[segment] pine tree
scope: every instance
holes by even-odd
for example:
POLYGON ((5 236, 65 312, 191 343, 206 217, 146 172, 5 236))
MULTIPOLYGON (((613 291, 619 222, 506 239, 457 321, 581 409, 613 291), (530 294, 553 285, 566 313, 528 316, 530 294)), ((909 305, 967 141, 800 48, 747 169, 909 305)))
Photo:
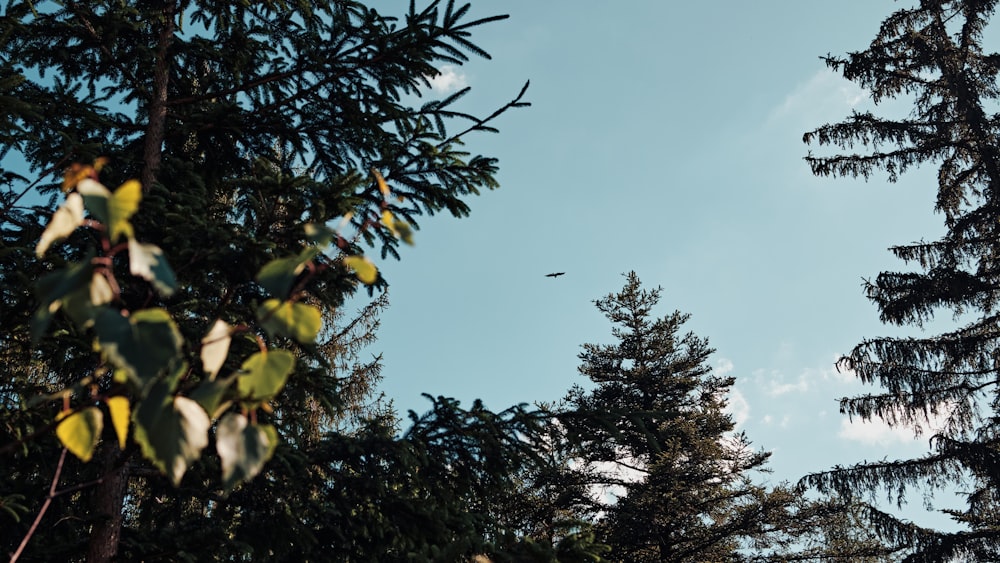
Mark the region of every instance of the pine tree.
POLYGON ((966 507, 949 512, 963 530, 949 533, 921 528, 872 511, 873 527, 886 539, 917 548, 907 561, 993 560, 1000 549, 1000 441, 998 436, 1000 299, 1000 119, 996 112, 1000 55, 985 51, 983 41, 997 2, 970 0, 922 0, 917 6, 899 10, 886 19, 868 49, 841 57, 826 57, 827 64, 867 90, 876 104, 899 99, 913 105, 906 118, 882 117, 869 112, 852 114, 845 122, 827 125, 804 135, 805 142, 838 147, 847 153, 806 158, 815 174, 869 178, 882 170, 892 183, 906 170, 928 163, 938 168, 935 210, 943 215, 946 233, 938 239, 893 247, 891 252, 912 269, 884 272, 865 284, 866 295, 878 307, 883 323, 921 328, 938 316, 952 314, 958 327, 938 334, 873 338, 862 341, 842 361, 841 366, 856 373, 863 382, 880 386, 878 391, 841 400, 841 411, 864 420, 880 417, 889 423, 933 432, 930 452, 915 459, 862 463, 806 477, 806 483, 847 495, 887 490, 901 502, 915 488, 959 487, 967 497, 966 507), (944 422, 929 428, 931 418, 944 422), (851 153, 859 145, 868 152, 851 153))
POLYGON ((714 375, 708 363, 712 350, 705 339, 681 331, 689 316, 678 312, 659 318, 652 313, 660 298, 660 289, 645 290, 635 272, 631 272, 623 289, 594 303, 613 324, 614 345, 585 344, 581 357, 580 373, 589 379, 593 389, 575 386, 567 396, 561 417, 573 442, 578 444, 576 478, 598 496, 589 503, 590 517, 596 519, 599 540, 612 546, 611 561, 731 561, 739 559, 739 551, 753 539, 765 535, 771 514, 784 510, 784 503, 750 480, 750 472, 764 469, 769 454, 753 451, 744 435, 734 432, 734 423, 724 409, 733 378, 714 375))
MULTIPOLYGON (((391 467, 397 477, 385 486, 403 487, 428 454, 396 436, 393 418, 377 407, 366 416, 351 409, 377 376, 377 364, 363 364, 352 379, 334 368, 353 351, 351 340, 336 332, 338 310, 359 284, 344 258, 371 247, 394 257, 420 216, 442 212, 467 216, 469 197, 496 186, 496 159, 467 153, 462 145, 471 132, 493 131, 492 119, 520 103, 521 94, 488 117, 463 114, 454 107, 468 89, 418 105, 439 65, 487 55, 468 39, 475 28, 504 17, 470 18, 470 6, 432 0, 397 19, 352 0, 223 2, 164 0, 137 3, 14 1, 0 12, 0 223, 0 325, 0 354, 3 358, 0 494, 6 520, 0 535, 4 550, 13 553, 24 536, 32 539, 21 560, 180 560, 193 558, 319 560, 337 538, 343 553, 359 538, 390 534, 393 528, 351 529, 344 508, 325 496, 349 479, 353 460, 366 470, 391 467), (124 280, 106 309, 118 314, 156 307, 174 320, 186 371, 149 378, 169 389, 168 406, 212 387, 197 352, 216 318, 257 339, 233 338, 229 356, 243 359, 263 346, 283 345, 294 352, 296 369, 278 395, 249 414, 230 406, 232 417, 276 427, 280 444, 261 475, 224 496, 218 458, 204 456, 171 476, 178 488, 147 462, 134 442, 119 452, 109 423, 90 464, 65 456, 52 434, 55 415, 115 396, 137 401, 150 391, 118 383, 94 350, 94 331, 66 306, 53 314, 38 281, 55 272, 65 282, 68 265, 94 266, 87 249, 106 239, 106 231, 80 227, 38 259, 35 248, 66 189, 101 166, 100 180, 111 187, 138 178, 142 204, 130 223, 136 239, 158 245, 176 277, 173 297, 163 294, 113 257, 99 256, 109 279, 124 280), (278 298, 319 311, 325 327, 316 344, 257 329, 260 306, 277 291, 278 298), (278 285, 260 280, 259 271, 282 260, 298 260, 278 285), (316 255, 307 223, 337 243, 334 251, 316 255), (319 541, 320 521, 342 524, 342 533, 319 541), (43 505, 50 511, 32 536, 27 530, 43 505), (326 232, 344 218, 357 235, 326 232), (394 453, 380 466, 380 447, 394 453), (57 495, 47 494, 56 474, 57 495)), ((456 536, 403 536, 429 553, 456 536)), ((235 374, 241 364, 233 359, 222 369, 235 374)), ((424 501, 440 490, 412 492, 424 501)), ((357 507, 369 503, 360 494, 349 498, 357 507)))

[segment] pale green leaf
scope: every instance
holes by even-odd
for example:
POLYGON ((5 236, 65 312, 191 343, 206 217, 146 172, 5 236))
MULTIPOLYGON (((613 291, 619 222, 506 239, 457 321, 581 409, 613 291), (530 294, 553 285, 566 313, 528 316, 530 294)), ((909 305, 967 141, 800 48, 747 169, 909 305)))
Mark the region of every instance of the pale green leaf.
POLYGON ((62 418, 56 429, 56 435, 64 447, 84 462, 88 462, 92 457, 95 449, 99 441, 101 432, 103 428, 103 415, 97 407, 88 407, 62 418))
POLYGON ((112 423, 114 429, 119 443, 120 449, 124 450, 127 440, 130 417, 131 413, 130 404, 128 398, 123 396, 115 396, 107 399, 106 403, 108 407, 112 423))
POLYGON ((344 264, 353 270, 359 280, 366 284, 372 284, 378 279, 378 271, 376 267, 367 257, 361 256, 348 256, 344 258, 344 264))
POLYGON ((288 337, 302 344, 313 344, 322 326, 322 318, 319 309, 310 305, 294 302, 268 299, 257 310, 257 315, 262 327, 271 335, 279 335, 288 337))
POLYGON ((67 197, 65 203, 56 210, 42 235, 36 248, 36 255, 41 258, 51 245, 67 237, 84 222, 84 205, 83 198, 77 193, 70 193, 67 197))
MULTIPOLYGON (((112 196, 112 192, 105 186, 96 180, 88 177, 80 179, 76 186, 78 192, 85 197, 95 197, 108 199, 112 196)), ((98 220, 103 222, 107 220, 107 214, 98 215, 92 209, 90 213, 94 213, 98 220)), ((89 204, 87 209, 90 210, 89 204)))
POLYGON ((101 272, 94 272, 89 288, 90 305, 95 306, 99 306, 111 302, 114 297, 114 292, 107 278, 101 272))
POLYGON ((204 372, 214 379, 227 358, 231 339, 232 327, 228 324, 221 320, 216 320, 212 327, 206 335, 201 341, 202 346, 200 356, 204 372))
POLYGON ((306 264, 321 252, 317 247, 307 247, 296 256, 272 260, 262 267, 255 278, 258 283, 273 296, 281 298, 287 297, 296 277, 302 272, 306 264))
POLYGON ((406 244, 412 246, 414 245, 414 239, 413 230, 410 224, 404 221, 395 221, 395 235, 406 244))
POLYGON ((162 296, 171 296, 176 288, 176 283, 174 273, 163 256, 163 252, 157 245, 140 243, 130 238, 128 242, 130 270, 131 274, 149 281, 162 296))
POLYGON ((304 225, 304 231, 307 238, 310 242, 317 244, 324 248, 337 239, 338 233, 333 229, 325 225, 309 223, 304 225))
POLYGON ((221 461, 223 484, 227 492, 231 491, 234 487, 256 476, 274 453, 278 440, 277 433, 272 425, 251 425, 245 416, 235 413, 229 413, 220 420, 216 435, 216 447, 221 461))
POLYGON ((241 398, 251 402, 265 402, 278 394, 285 384, 294 367, 295 357, 291 352, 279 349, 255 353, 242 364, 239 376, 237 380, 237 387, 241 398))
POLYGON ((168 390, 174 385, 164 381, 155 383, 148 397, 140 403, 133 416, 135 427, 133 435, 146 458, 166 475, 174 486, 178 486, 185 472, 192 462, 198 459, 202 451, 209 441, 208 432, 211 422, 205 411, 197 402, 183 396, 173 397, 168 390))

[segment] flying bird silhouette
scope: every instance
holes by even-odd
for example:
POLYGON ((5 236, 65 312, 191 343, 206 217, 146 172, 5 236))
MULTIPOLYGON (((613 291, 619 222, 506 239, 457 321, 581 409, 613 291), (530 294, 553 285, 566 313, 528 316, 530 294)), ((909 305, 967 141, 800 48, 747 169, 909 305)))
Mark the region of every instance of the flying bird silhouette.
POLYGON ((545 278, 546 277, 550 277, 554 278, 565 274, 565 272, 556 272, 554 273, 546 274, 545 278))

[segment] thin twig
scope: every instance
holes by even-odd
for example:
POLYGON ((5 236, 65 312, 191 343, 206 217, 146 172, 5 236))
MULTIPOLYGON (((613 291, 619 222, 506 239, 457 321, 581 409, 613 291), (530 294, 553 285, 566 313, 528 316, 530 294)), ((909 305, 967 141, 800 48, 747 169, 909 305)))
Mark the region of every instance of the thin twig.
POLYGON ((40 510, 28 532, 10 559, 10 563, 15 563, 22 553, 39 525, 41 520, 56 494, 56 490, 67 453, 67 449, 63 447, 48 494, 40 510))

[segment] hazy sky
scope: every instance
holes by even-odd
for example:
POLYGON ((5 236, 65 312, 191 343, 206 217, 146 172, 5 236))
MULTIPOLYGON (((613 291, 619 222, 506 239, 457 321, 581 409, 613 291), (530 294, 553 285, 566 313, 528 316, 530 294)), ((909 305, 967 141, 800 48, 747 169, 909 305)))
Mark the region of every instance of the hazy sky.
MULTIPOLYGON (((510 100, 529 78, 532 107, 510 113, 497 122, 502 133, 468 138, 470 151, 500 157, 500 189, 471 200, 471 218, 424 217, 414 248, 404 248, 402 262, 379 262, 393 286, 376 350, 385 354, 384 389, 402 411, 427 407, 419 393, 483 399, 491 408, 558 399, 575 383, 586 383, 576 370, 582 343, 611 343, 610 326, 591 301, 623 287, 622 273, 634 269, 646 285, 664 287, 661 315, 677 309, 693 315, 686 327, 713 343, 715 369, 738 378, 729 404, 736 420, 756 445, 772 452, 773 480, 793 480, 806 473, 857 461, 916 456, 927 448, 927 438, 876 424, 852 423, 838 413, 837 397, 862 393, 865 387, 834 368, 835 359, 865 338, 908 330, 879 325, 877 309, 861 294, 861 279, 900 267, 886 248, 939 235, 942 219, 933 214, 933 171, 922 171, 895 184, 812 177, 804 160, 803 132, 871 106, 865 92, 828 71, 819 56, 865 49, 885 16, 903 5, 886 0, 816 1, 788 0, 712 3, 635 0, 626 3, 510 0, 502 3, 480 2, 474 12, 484 17, 500 7, 512 18, 483 28, 472 38, 494 58, 444 70, 437 88, 473 87, 460 108, 484 114, 510 100), (551 271, 566 271, 562 278, 545 278, 551 271)), ((922 520, 918 495, 906 514, 922 520)), ((408 4, 397 0, 379 4, 385 11, 408 4)))

